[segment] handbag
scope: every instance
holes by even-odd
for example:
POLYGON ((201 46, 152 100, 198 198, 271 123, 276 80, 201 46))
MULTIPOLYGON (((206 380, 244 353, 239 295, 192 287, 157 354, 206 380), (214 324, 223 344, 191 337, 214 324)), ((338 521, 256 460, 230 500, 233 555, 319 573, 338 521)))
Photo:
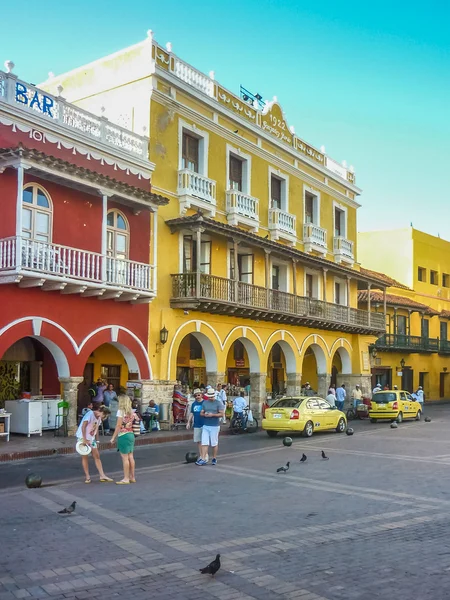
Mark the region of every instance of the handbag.
POLYGON ((139 436, 141 432, 140 423, 140 418, 135 415, 132 426, 133 434, 134 432, 135 437, 139 436))
POLYGON ((252 423, 253 421, 253 415, 251 410, 249 408, 247 418, 247 422, 252 423))

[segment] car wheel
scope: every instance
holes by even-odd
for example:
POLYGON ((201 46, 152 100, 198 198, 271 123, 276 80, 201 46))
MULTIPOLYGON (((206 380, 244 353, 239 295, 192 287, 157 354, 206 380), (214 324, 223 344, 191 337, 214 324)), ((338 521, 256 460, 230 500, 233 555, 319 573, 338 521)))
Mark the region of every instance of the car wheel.
POLYGON ((314 427, 313 423, 312 421, 308 421, 305 426, 303 432, 303 436, 308 438, 312 436, 313 435, 314 427))
POLYGON ((418 410, 418 411, 415 418, 416 421, 420 421, 421 419, 421 414, 422 414, 420 410, 418 410))
POLYGON ((376 423, 377 421, 377 419, 375 418, 370 418, 370 422, 372 423, 376 423))
POLYGON ((276 437, 278 433, 278 431, 268 430, 266 432, 269 437, 272 438, 276 437))
POLYGON ((403 421, 403 416, 402 412, 399 412, 397 417, 396 419, 397 423, 402 423, 403 421))
POLYGON ((336 430, 337 433, 344 433, 346 429, 346 423, 344 419, 342 418, 340 418, 337 425, 336 430))

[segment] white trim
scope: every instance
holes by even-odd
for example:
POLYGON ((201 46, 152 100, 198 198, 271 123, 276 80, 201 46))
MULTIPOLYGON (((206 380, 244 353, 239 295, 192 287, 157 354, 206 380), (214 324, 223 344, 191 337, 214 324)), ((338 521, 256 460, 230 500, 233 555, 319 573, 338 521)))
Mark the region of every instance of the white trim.
POLYGON ((225 174, 226 190, 230 190, 229 170, 230 154, 232 154, 243 162, 242 183, 242 193, 249 195, 251 195, 251 185, 252 163, 252 156, 241 151, 240 147, 237 147, 227 143, 226 146, 226 170, 225 174))
POLYGON ((199 174, 208 177, 208 166, 209 144, 209 133, 203 129, 199 129, 194 123, 193 126, 180 118, 178 121, 178 171, 188 167, 183 167, 182 160, 182 154, 183 132, 184 130, 189 132, 200 141, 199 146, 199 155, 198 159, 199 167, 199 174))
POLYGON ((157 276, 158 262, 157 264, 158 248, 158 238, 157 234, 158 230, 158 212, 156 209, 153 215, 153 230, 151 227, 150 232, 151 236, 153 236, 153 254, 151 263, 153 266, 153 290, 156 297, 157 291, 157 285, 158 281, 157 276))
POLYGON ((348 211, 347 207, 340 203, 334 200, 333 201, 333 238, 336 237, 335 232, 336 228, 335 217, 335 210, 336 208, 343 212, 344 214, 344 233, 339 237, 342 237, 346 239, 348 239, 348 211))
POLYGON ((306 224, 306 192, 307 192, 316 197, 313 208, 313 219, 312 224, 320 227, 321 201, 321 192, 312 186, 303 183, 303 223, 306 224))
POLYGON ((279 169, 268 165, 268 198, 269 208, 273 208, 271 204, 271 179, 272 175, 278 179, 282 181, 281 192, 281 204, 280 209, 286 212, 289 212, 289 175, 284 173, 279 169))

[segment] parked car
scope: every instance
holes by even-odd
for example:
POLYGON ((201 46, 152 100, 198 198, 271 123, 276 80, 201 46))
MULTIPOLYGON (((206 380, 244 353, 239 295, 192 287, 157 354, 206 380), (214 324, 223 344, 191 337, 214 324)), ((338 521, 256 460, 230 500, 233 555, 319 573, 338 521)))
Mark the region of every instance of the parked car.
POLYGON ((262 422, 262 428, 267 431, 268 437, 275 437, 278 432, 282 432, 297 431, 302 432, 305 437, 311 437, 315 431, 334 430, 340 433, 346 432, 347 422, 345 414, 334 407, 320 397, 308 397, 304 396, 290 397, 286 396, 277 400, 269 407, 265 411, 265 417, 262 422))
POLYGON ((374 392, 369 410, 369 415, 371 422, 376 422, 379 420, 387 420, 396 421, 400 423, 405 419, 414 419, 418 421, 421 419, 422 409, 421 404, 414 399, 409 392, 400 390, 392 390, 386 391, 374 392))

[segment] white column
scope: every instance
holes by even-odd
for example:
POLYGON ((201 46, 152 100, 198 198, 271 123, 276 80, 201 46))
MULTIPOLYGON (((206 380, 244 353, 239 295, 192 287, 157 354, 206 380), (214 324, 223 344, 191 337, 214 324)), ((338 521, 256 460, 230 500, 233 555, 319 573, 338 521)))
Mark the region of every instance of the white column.
POLYGON ((101 244, 101 256, 102 254, 101 263, 101 279, 104 283, 107 277, 106 268, 107 241, 107 220, 108 200, 108 196, 102 193, 102 221, 101 244))
POLYGON ((20 268, 22 257, 21 259, 22 249, 22 212, 23 194, 24 174, 24 170, 23 166, 19 165, 17 169, 17 190, 16 213, 16 269, 20 268))
POLYGON ((156 295, 157 289, 157 259, 158 241, 157 237, 158 219, 158 213, 156 209, 153 215, 153 230, 150 232, 153 237, 153 255, 152 259, 153 271, 153 290, 156 295))
POLYGON ((371 324, 371 285, 372 284, 368 283, 368 289, 367 287, 368 295, 367 305, 368 311, 368 325, 370 328, 371 324))

